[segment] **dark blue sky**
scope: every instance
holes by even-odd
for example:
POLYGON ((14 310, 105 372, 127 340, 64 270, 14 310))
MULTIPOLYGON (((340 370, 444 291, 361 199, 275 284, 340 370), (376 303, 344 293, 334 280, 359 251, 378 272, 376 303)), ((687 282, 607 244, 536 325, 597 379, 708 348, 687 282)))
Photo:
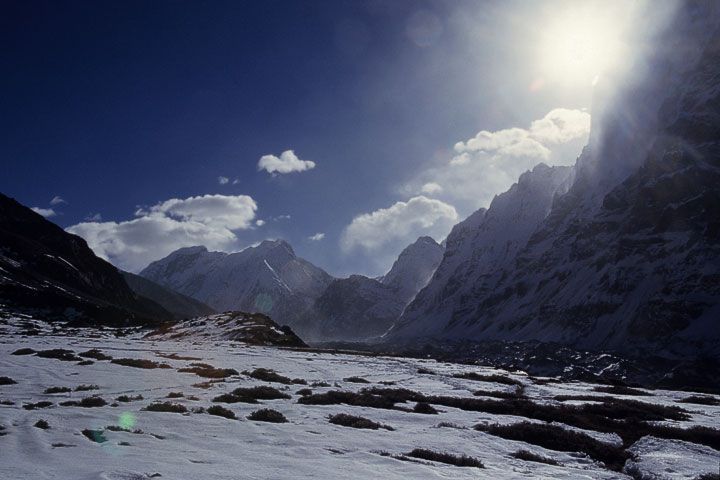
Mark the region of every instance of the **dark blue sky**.
MULTIPOLYGON (((538 19, 562 7, 560 2, 454 1, 215 1, 64 1, 5 1, 0 21, 1 105, 0 127, 1 191, 30 206, 46 208, 56 194, 68 202, 54 206, 54 221, 67 228, 98 212, 104 221, 131 221, 137 206, 151 206, 168 199, 210 194, 249 195, 257 204, 256 218, 267 222, 261 227, 236 231, 240 247, 268 237, 286 237, 301 255, 334 273, 379 273, 384 266, 367 261, 374 253, 361 249, 354 254, 339 247, 342 233, 356 215, 387 208, 418 193, 402 189, 424 171, 449 161, 454 143, 472 138, 478 131, 527 126, 556 107, 589 108, 591 89, 544 84, 540 89, 529 88, 539 73, 534 65, 538 19), (290 149, 318 166, 313 170, 273 176, 257 170, 258 158, 290 149), (307 237, 318 232, 326 233, 323 241, 309 241, 307 237), (225 186, 217 183, 220 175, 231 179, 225 186)), ((460 218, 472 212, 470 206, 455 204, 460 218)))

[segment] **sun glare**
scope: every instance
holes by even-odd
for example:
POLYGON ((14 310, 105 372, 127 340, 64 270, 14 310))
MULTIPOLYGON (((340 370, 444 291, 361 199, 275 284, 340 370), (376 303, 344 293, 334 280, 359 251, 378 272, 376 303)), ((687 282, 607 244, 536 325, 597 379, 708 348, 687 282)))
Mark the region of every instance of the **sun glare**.
POLYGON ((623 59, 624 50, 621 38, 624 23, 611 11, 602 12, 597 9, 580 10, 563 12, 548 21, 548 27, 543 32, 539 55, 542 73, 546 81, 560 82, 567 84, 591 84, 598 76, 616 69, 623 59))

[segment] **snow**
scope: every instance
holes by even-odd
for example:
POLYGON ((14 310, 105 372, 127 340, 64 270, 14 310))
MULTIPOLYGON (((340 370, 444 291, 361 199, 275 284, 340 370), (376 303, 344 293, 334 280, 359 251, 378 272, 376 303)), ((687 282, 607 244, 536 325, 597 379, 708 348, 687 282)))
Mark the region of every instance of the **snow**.
MULTIPOLYGON (((471 429, 476 423, 514 423, 525 418, 441 407, 440 415, 422 415, 409 412, 337 405, 298 405, 296 391, 306 386, 271 384, 293 396, 291 400, 263 400, 261 405, 223 404, 239 417, 239 421, 198 413, 180 414, 143 411, 142 407, 165 398, 169 392, 183 392, 186 397, 172 400, 189 408, 210 406, 213 397, 239 387, 266 384, 241 374, 205 389, 192 386, 207 379, 176 370, 195 361, 240 371, 264 367, 292 378, 328 382, 332 387, 309 387, 316 393, 336 389, 356 391, 367 386, 343 381, 349 376, 361 376, 376 385, 381 381, 396 382, 394 386, 437 395, 469 396, 478 389, 508 389, 506 385, 468 381, 451 375, 471 371, 489 375, 499 373, 524 383, 531 398, 548 403, 557 394, 587 394, 593 385, 578 383, 536 385, 523 373, 419 359, 323 353, 267 347, 250 347, 237 342, 190 337, 185 341, 145 340, 139 335, 115 339, 114 330, 67 330, 71 335, 54 335, 46 323, 40 336, 26 337, 18 334, 31 319, 5 319, 6 335, 0 335, 0 374, 15 378, 17 385, 0 386, 0 401, 12 401, 14 405, 0 405, 0 424, 6 428, 0 439, 0 478, 141 479, 158 472, 164 478, 226 479, 307 478, 399 479, 416 478, 493 478, 614 479, 631 478, 609 470, 581 454, 557 452, 521 442, 505 440, 471 429), (65 347, 78 353, 95 347, 116 358, 143 358, 167 363, 174 368, 145 370, 99 361, 87 366, 34 356, 14 356, 9 353, 25 346, 37 350, 65 347), (417 447, 475 456, 485 464, 486 469, 462 468, 437 463, 419 464, 382 456, 378 452, 403 454, 417 447), (350 413, 395 427, 395 431, 354 429, 330 424, 326 418, 333 413, 350 413), (119 395, 142 395, 145 400, 96 408, 62 407, 59 402, 97 394, 111 402, 119 395), (107 443, 92 443, 79 432, 84 429, 100 429, 121 423, 121 419, 146 432, 142 434, 106 431, 107 443), (244 417, 261 407, 280 410, 290 421, 285 424, 253 422, 244 417), (524 462, 509 455, 521 448, 559 461, 561 466, 524 462), (44 389, 51 386, 75 387, 81 384, 98 384, 99 391, 43 394, 44 389), (44 400, 54 402, 53 408, 26 411, 21 405, 44 400), (32 426, 38 419, 45 419, 52 428, 43 431, 32 426), (435 371, 437 375, 417 375, 419 366, 435 371), (165 357, 171 353, 201 360, 179 360, 165 357), (437 427, 440 422, 454 423, 464 428, 437 427)), ((645 438, 632 447, 638 456, 637 469, 660 475, 670 466, 677 472, 715 471, 718 452, 699 445, 645 438)), ((720 407, 699 406, 688 427, 701 417, 708 423, 720 424, 720 407)), ((688 393, 657 391, 647 401, 670 404, 688 393)), ((593 433, 599 440, 616 443, 612 435, 593 433)))
POLYGON ((642 438, 629 449, 633 454, 637 456, 637 460, 631 461, 626 464, 625 471, 634 475, 637 480, 695 479, 705 473, 717 473, 720 466, 720 452, 707 447, 678 440, 659 439, 651 436, 642 438))
POLYGON ((277 273, 268 262, 265 258, 263 261, 265 266, 268 268, 280 286, 289 292, 292 293, 292 289, 287 285, 277 273))

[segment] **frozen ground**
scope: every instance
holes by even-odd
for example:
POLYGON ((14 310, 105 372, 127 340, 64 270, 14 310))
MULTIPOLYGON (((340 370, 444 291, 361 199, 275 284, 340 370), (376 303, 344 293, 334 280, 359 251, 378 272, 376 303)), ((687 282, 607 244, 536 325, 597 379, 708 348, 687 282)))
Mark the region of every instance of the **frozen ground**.
MULTIPOLYGON (((336 390, 357 392, 368 387, 403 388, 429 395, 475 398, 477 390, 511 392, 515 385, 453 377, 459 373, 497 374, 521 382, 529 399, 540 404, 559 404, 555 395, 609 395, 592 391, 595 385, 580 383, 547 383, 516 373, 425 360, 307 352, 265 347, 249 347, 237 342, 199 341, 151 341, 136 337, 114 338, 110 334, 92 338, 80 331, 72 336, 45 334, 24 336, 6 324, 0 331, 0 377, 6 376, 18 383, 0 386, 0 479, 123 479, 162 478, 175 479, 204 479, 349 478, 358 479, 491 478, 613 479, 633 477, 607 467, 584 454, 552 450, 520 441, 508 440, 473 429, 476 424, 513 424, 524 420, 541 424, 540 420, 434 405, 440 414, 414 413, 414 402, 400 403, 393 409, 343 405, 314 405, 298 403, 300 389, 309 388, 316 394, 336 390), (39 351, 62 348, 78 354, 93 349, 115 358, 145 359, 166 364, 172 368, 145 369, 94 359, 92 365, 31 355, 12 355, 22 347, 39 351), (266 367, 292 379, 303 379, 308 385, 264 382, 239 372, 213 384, 193 373, 177 371, 197 361, 242 372, 266 367), (272 386, 289 395, 291 399, 259 400, 259 404, 239 403, 213 403, 212 399, 237 387, 272 386), (484 463, 484 468, 462 467, 403 456, 417 448, 473 457, 484 463), (329 414, 348 413, 390 426, 395 430, 356 429, 328 423, 329 414), (248 420, 247 415, 264 407, 284 413, 288 423, 271 423, 248 420), (143 410, 155 401, 168 401, 187 407, 187 414, 143 410), (60 402, 76 401, 95 395, 104 398, 108 405, 96 407, 60 406, 60 402), (519 450, 526 450, 557 462, 556 466, 523 460, 511 456, 519 450), (238 415, 235 420, 198 412, 219 404, 238 415), (49 386, 74 389, 80 385, 97 385, 98 390, 44 393, 49 386), (106 441, 99 444, 80 433, 87 429, 100 432, 106 441), (115 401, 121 395, 144 397, 129 403, 115 401), (23 407, 44 400, 52 405, 30 410, 23 407), (107 426, 119 426, 142 433, 108 430, 107 426), (368 380, 368 384, 344 380, 354 376, 368 380), (37 420, 46 420, 50 429, 35 427, 37 420), (181 392, 184 397, 167 399, 171 392, 181 392), (434 374, 418 374, 418 368, 431 370, 434 374)), ((720 453, 710 447, 676 440, 645 437, 628 448, 636 456, 628 462, 626 471, 638 478, 697 478, 706 473, 717 473, 720 453)), ((689 412, 689 420, 662 423, 687 428, 698 425, 716 428, 720 423, 720 406, 678 403, 688 392, 652 391, 646 396, 612 396, 668 406, 680 406, 689 412)), ((567 426, 568 430, 581 431, 612 446, 623 443, 616 433, 598 432, 567 426)), ((570 401, 565 404, 582 404, 588 401, 570 401)))

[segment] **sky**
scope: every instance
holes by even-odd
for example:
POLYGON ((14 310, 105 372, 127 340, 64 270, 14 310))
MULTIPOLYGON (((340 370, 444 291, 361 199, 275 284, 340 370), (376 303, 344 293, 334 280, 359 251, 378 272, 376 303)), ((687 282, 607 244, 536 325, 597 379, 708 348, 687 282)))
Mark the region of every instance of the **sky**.
POLYGON ((572 19, 556 26, 578 2, 384 0, 246 1, 6 1, 0 22, 1 104, 0 128, 1 190, 71 232, 83 236, 97 253, 125 270, 136 271, 180 247, 203 244, 211 250, 237 251, 266 239, 283 238, 292 244, 297 254, 336 275, 385 273, 402 248, 424 234, 441 241, 455 224, 505 190, 536 163, 572 164, 588 139, 594 72, 556 62, 566 48, 578 45, 556 33, 578 23, 572 19))

